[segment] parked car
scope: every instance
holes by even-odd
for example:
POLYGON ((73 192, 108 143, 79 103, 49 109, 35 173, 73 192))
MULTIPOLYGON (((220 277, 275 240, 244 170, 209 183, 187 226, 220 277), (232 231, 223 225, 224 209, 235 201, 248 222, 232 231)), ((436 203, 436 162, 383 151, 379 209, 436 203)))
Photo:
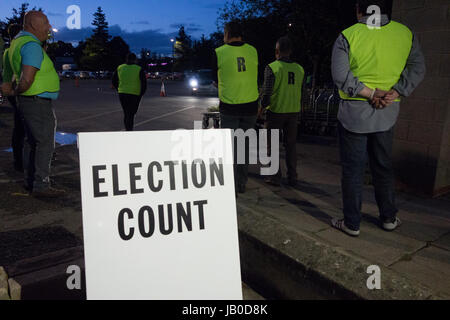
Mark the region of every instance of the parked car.
POLYGON ((73 71, 67 70, 62 72, 62 77, 65 79, 74 79, 75 77, 75 72, 73 71))
POLYGON ((175 73, 170 74, 169 78, 170 80, 174 80, 179 81, 184 79, 184 73, 177 72, 173 72, 175 73))

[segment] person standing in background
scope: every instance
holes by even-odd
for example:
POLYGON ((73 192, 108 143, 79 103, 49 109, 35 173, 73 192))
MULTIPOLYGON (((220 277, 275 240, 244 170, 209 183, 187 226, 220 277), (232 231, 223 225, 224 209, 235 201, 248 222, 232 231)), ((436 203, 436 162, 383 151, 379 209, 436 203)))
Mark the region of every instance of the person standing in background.
POLYGON ((40 198, 53 198, 65 195, 66 191, 56 189, 51 186, 50 175, 51 161, 55 145, 56 118, 52 102, 58 98, 60 89, 60 80, 52 61, 41 46, 48 38, 52 28, 46 15, 39 11, 32 11, 26 12, 24 19, 24 30, 19 33, 12 42, 9 51, 9 59, 17 84, 13 90, 13 95, 17 96, 19 112, 23 115, 27 139, 24 148, 24 166, 25 182, 24 187, 34 196, 40 198))
POLYGON ((424 78, 426 69, 423 55, 417 37, 404 25, 390 20, 387 14, 387 3, 383 0, 357 0, 357 17, 359 22, 341 33, 334 46, 332 57, 332 75, 340 94, 341 100, 338 116, 339 139, 342 169, 342 187, 344 219, 333 219, 331 223, 333 227, 351 236, 358 236, 360 232, 363 179, 368 154, 375 192, 380 215, 381 227, 387 231, 392 231, 399 227, 401 222, 397 216, 398 210, 395 204, 394 178, 392 156, 394 129, 399 114, 401 97, 408 97, 424 78), (379 26, 369 25, 368 8, 376 4, 382 13, 379 26))
MULTIPOLYGON (((224 33, 224 40, 225 44, 215 50, 215 55, 213 59, 213 71, 217 81, 213 82, 218 86, 219 91, 221 127, 234 130, 241 129, 245 131, 255 128, 258 110, 258 54, 256 49, 243 41, 243 33, 239 22, 230 22, 225 26, 224 33)), ((237 193, 245 193, 248 179, 248 160, 249 148, 247 143, 245 147, 245 155, 238 155, 237 152, 237 145, 235 144, 235 184, 237 193), (237 163, 236 159, 242 159, 245 157, 245 163, 237 163)))
POLYGON ((127 131, 134 131, 134 120, 140 104, 141 100, 147 89, 147 81, 144 70, 136 64, 137 58, 135 54, 129 53, 126 59, 126 63, 119 66, 115 72, 112 80, 114 88, 118 91, 120 100, 124 113, 124 124, 127 131))
MULTIPOLYGON (((15 170, 19 172, 23 172, 23 152, 24 146, 25 132, 23 118, 21 114, 18 109, 17 102, 17 98, 14 96, 8 96, 8 100, 10 104, 13 108, 14 114, 14 125, 12 137, 12 145, 14 165, 15 170)), ((8 87, 7 91, 12 90, 13 86, 13 71, 9 59, 9 48, 4 51, 3 58, 3 77, 4 85, 8 87)), ((11 43, 13 40, 22 29, 20 25, 16 24, 13 24, 8 27, 8 33, 11 43)))

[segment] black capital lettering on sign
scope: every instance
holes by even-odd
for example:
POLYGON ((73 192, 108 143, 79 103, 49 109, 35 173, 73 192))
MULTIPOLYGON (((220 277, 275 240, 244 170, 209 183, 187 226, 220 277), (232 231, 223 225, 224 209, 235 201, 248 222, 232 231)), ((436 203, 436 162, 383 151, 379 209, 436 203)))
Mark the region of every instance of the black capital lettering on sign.
POLYGON ((195 187, 200 189, 204 187, 206 183, 207 179, 206 172, 206 166, 203 160, 199 159, 195 160, 194 159, 191 169, 192 177, 192 181, 195 187), (198 177, 197 166, 200 165, 200 169, 201 175, 200 180, 198 177))
POLYGON ((181 233, 183 232, 183 221, 188 231, 193 231, 192 224, 191 204, 189 201, 186 205, 186 211, 182 203, 178 203, 176 204, 177 208, 177 214, 178 232, 181 233))
POLYGON ((243 57, 239 57, 237 58, 238 72, 246 72, 245 58, 243 57))
POLYGON ((219 167, 217 164, 215 160, 214 159, 210 159, 210 166, 211 182, 211 186, 214 187, 216 186, 216 177, 218 180, 220 185, 224 187, 224 169, 222 159, 219 159, 219 167))
POLYGON ((203 207, 209 202, 206 200, 202 201, 198 201, 194 202, 194 205, 198 207, 199 217, 199 224, 200 230, 204 230, 205 228, 204 207, 203 209, 203 207))
POLYGON ((154 213, 152 208, 148 206, 145 206, 140 209, 139 214, 139 230, 141 234, 144 238, 149 238, 154 234, 155 228, 155 218, 154 213), (145 221, 147 218, 149 225, 149 230, 148 233, 145 229, 145 221))
POLYGON ((160 231, 162 235, 169 235, 172 233, 173 229, 173 222, 172 205, 168 203, 167 208, 168 210, 167 214, 168 220, 167 218, 168 226, 166 230, 165 225, 165 219, 164 208, 163 204, 158 206, 159 215, 159 219, 160 231))
POLYGON ((170 167, 169 168, 170 182, 170 188, 172 191, 176 190, 175 177, 175 166, 176 166, 180 163, 177 161, 166 161, 165 163, 164 161, 164 166, 170 167))
POLYGON ((94 166, 92 167, 93 173, 93 184, 94 194, 94 198, 107 197, 108 197, 108 193, 106 192, 100 192, 100 184, 105 182, 105 179, 99 177, 99 171, 106 170, 106 165, 102 165, 104 166, 94 166))
POLYGON ((148 183, 150 188, 152 192, 159 192, 162 190, 163 186, 163 181, 161 180, 158 181, 158 185, 156 186, 155 187, 154 174, 154 168, 156 168, 157 172, 162 172, 162 167, 160 163, 158 162, 153 162, 149 165, 148 172, 148 183))
POLYGON ((288 84, 291 85, 295 85, 295 73, 293 72, 289 72, 288 75, 288 84))
POLYGON ((140 175, 136 175, 136 169, 138 168, 142 168, 142 164, 140 163, 134 163, 136 164, 131 164, 129 165, 130 171, 130 184, 131 194, 139 194, 144 193, 144 189, 137 189, 136 184, 136 182, 141 180, 141 176, 140 175))
POLYGON ((131 240, 133 238, 134 234, 134 228, 132 227, 129 228, 129 232, 127 235, 125 232, 125 214, 129 215, 128 216, 128 220, 134 219, 133 218, 133 214, 131 210, 132 209, 126 208, 122 210, 121 210, 118 217, 118 228, 119 234, 122 240, 127 241, 131 240))
POLYGON ((126 195, 128 191, 124 190, 120 190, 119 185, 119 180, 118 165, 112 165, 113 177, 113 192, 114 196, 126 195))

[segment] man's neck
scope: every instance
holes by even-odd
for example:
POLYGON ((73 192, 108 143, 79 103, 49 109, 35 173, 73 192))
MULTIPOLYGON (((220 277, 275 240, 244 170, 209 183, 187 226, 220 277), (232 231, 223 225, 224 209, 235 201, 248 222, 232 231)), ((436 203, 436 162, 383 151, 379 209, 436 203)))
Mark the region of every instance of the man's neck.
POLYGON ((235 42, 242 42, 242 38, 240 37, 238 38, 229 38, 227 42, 227 44, 235 42))
POLYGON ((42 42, 35 34, 33 31, 33 30, 25 28, 24 30, 23 28, 23 31, 31 34, 37 39, 41 42, 42 42))

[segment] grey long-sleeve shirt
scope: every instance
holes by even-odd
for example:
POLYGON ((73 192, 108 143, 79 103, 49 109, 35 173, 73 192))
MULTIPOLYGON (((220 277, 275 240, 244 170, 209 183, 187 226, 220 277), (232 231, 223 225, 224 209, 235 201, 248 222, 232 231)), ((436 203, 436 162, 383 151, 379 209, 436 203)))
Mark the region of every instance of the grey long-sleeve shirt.
MULTIPOLYGON (((338 119, 347 130, 357 133, 371 133, 388 131, 394 126, 397 121, 400 109, 400 102, 395 102, 383 109, 376 109, 367 101, 356 101, 342 100, 339 108, 338 119)), ((353 97, 356 97, 365 86, 352 72, 350 68, 349 51, 349 45, 345 37, 341 34, 336 41, 333 49, 332 60, 332 73, 334 81, 338 88, 353 97)), ((412 48, 405 68, 398 82, 393 88, 403 97, 407 97, 411 94, 424 78, 426 70, 424 57, 417 38, 414 36, 412 48)), ((383 14, 381 24, 385 25, 390 22, 387 16, 383 14)), ((361 23, 366 23, 368 17, 364 17, 361 23)))

